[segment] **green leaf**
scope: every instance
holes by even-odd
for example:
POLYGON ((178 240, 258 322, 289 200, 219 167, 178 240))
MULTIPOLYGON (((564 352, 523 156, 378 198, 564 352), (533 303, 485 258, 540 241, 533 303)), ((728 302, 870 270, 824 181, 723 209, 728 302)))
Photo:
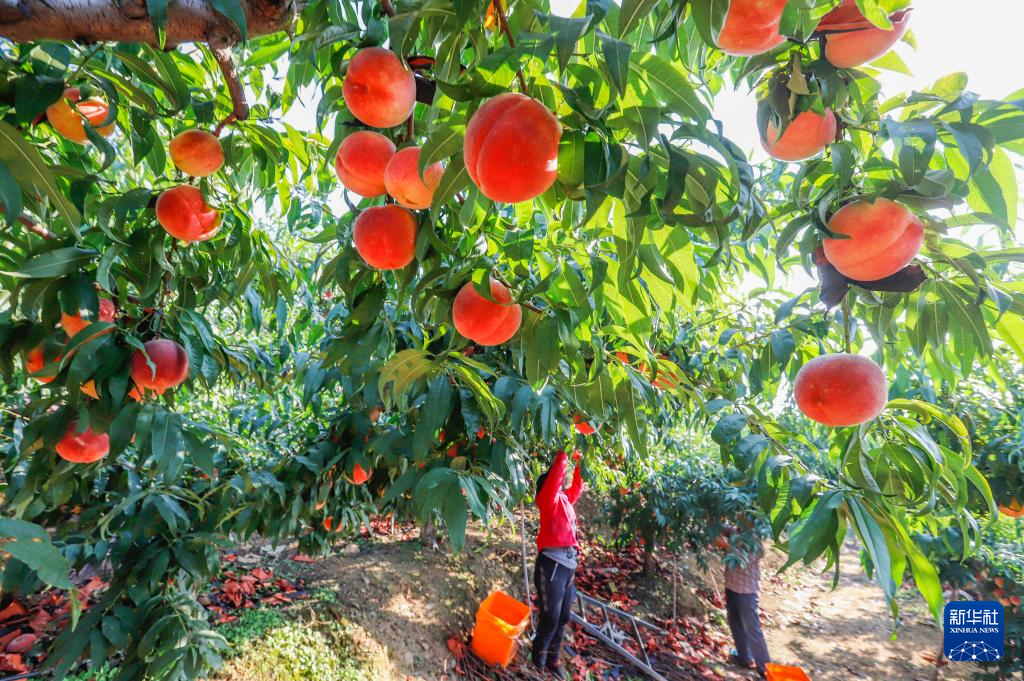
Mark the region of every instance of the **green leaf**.
POLYGON ((418 163, 418 171, 421 177, 425 168, 433 163, 445 160, 460 152, 463 148, 464 126, 445 125, 438 128, 432 132, 421 147, 418 163))
POLYGON ((625 94, 628 76, 629 60, 632 50, 631 45, 623 41, 615 39, 598 30, 597 35, 601 43, 602 52, 612 83, 620 96, 625 94))
POLYGON ((0 159, 0 202, 6 215, 9 224, 14 224, 22 214, 23 205, 21 189, 6 163, 0 159))
POLYGON ((740 434, 747 423, 747 416, 741 413, 732 413, 722 416, 711 432, 711 438, 720 445, 726 445, 738 439, 740 434))
POLYGON ((51 171, 34 146, 24 139, 20 133, 6 122, 0 121, 0 160, 5 162, 25 193, 32 195, 41 194, 46 196, 50 201, 68 220, 76 231, 78 226, 82 221, 81 215, 58 185, 51 171))
POLYGON ((160 38, 160 43, 162 47, 164 43, 163 31, 166 24, 167 18, 168 0, 146 0, 146 6, 155 32, 160 38))
POLYGON ((444 499, 443 516, 445 524, 452 542, 452 547, 455 552, 461 552, 465 544, 465 536, 467 521, 467 508, 458 485, 452 485, 444 499))
POLYGON ((64 556, 51 541, 45 529, 39 525, 15 518, 0 518, 0 537, 13 540, 0 543, 0 556, 7 555, 23 563, 35 572, 42 581, 55 588, 72 589, 73 586, 69 579, 70 565, 64 556))
POLYGON ((697 97, 692 86, 681 71, 672 63, 652 53, 643 53, 632 56, 630 63, 631 68, 646 80, 672 112, 684 117, 702 122, 707 120, 710 116, 708 109, 697 97))
POLYGON ((649 15, 658 4, 658 0, 623 0, 622 4, 619 11, 618 34, 620 38, 625 36, 635 28, 644 17, 649 15))
POLYGON ((240 0, 210 0, 210 3, 216 11, 229 19, 238 27, 243 43, 247 42, 247 29, 245 13, 241 4, 240 0))
POLYGON ((5 273, 13 276, 27 278, 51 278, 77 272, 85 265, 99 256, 97 251, 75 247, 65 247, 46 252, 32 258, 25 263, 15 272, 5 273))
POLYGON ((436 214, 440 207, 456 196, 456 194, 470 186, 471 182, 468 172, 465 167, 462 152, 452 156, 434 194, 432 214, 436 214))
POLYGON ((413 455, 418 459, 423 458, 431 447, 437 444, 437 432, 447 421, 452 408, 453 394, 449 376, 444 372, 439 372, 430 383, 426 397, 419 414, 412 440, 413 455))

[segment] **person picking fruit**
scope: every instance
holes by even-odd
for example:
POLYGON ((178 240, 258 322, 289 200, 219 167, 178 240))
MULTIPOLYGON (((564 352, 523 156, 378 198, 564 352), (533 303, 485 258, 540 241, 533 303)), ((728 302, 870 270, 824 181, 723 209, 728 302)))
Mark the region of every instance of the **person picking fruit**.
POLYGON ((574 579, 578 561, 577 519, 574 507, 582 492, 580 451, 574 452, 572 457, 576 465, 571 486, 564 490, 568 456, 559 449, 549 470, 538 478, 535 502, 540 513, 540 526, 537 538, 538 553, 535 565, 534 580, 539 610, 539 620, 532 647, 532 661, 539 669, 547 669, 560 679, 568 678, 560 662, 560 656, 565 626, 569 619, 573 601, 576 594, 574 579))

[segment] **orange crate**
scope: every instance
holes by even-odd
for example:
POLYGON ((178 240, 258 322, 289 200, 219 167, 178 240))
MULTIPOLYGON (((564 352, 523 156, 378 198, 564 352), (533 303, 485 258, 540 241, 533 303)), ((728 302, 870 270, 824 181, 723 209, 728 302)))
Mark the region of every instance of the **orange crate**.
POLYGON ((515 654, 518 639, 524 631, 529 622, 530 608, 501 591, 493 593, 482 602, 477 612, 471 647, 475 654, 488 663, 507 667, 515 654))
POLYGON ((796 667, 786 666, 769 663, 766 666, 766 675, 767 681, 811 681, 810 677, 800 668, 796 667))

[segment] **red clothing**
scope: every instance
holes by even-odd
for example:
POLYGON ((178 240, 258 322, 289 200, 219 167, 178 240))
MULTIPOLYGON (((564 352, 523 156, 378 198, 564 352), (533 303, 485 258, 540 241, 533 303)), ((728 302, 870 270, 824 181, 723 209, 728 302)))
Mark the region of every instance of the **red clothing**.
POLYGON ((572 484, 567 490, 563 490, 567 465, 567 454, 563 451, 558 451, 548 475, 536 497, 535 502, 539 510, 540 518, 540 528, 537 538, 538 551, 548 548, 575 547, 579 545, 577 539, 576 516, 574 505, 582 493, 581 467, 577 465, 574 472, 572 484))

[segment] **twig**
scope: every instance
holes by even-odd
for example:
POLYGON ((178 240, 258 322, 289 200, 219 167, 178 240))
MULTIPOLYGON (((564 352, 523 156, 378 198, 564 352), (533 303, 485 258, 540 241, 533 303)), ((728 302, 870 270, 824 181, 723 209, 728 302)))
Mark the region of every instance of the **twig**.
MULTIPOLYGON (((173 271, 169 270, 164 273, 158 304, 159 315, 156 321, 155 336, 160 337, 164 320, 166 316, 165 303, 166 296, 168 292, 170 281, 173 271)), ((172 240, 170 256, 173 256, 177 248, 177 242, 172 240)), ((171 258, 168 258, 168 264, 171 264, 171 258)))
MULTIPOLYGON (((45 227, 37 223, 26 214, 22 214, 16 220, 21 224, 30 232, 36 234, 44 239, 51 240, 57 237, 45 227)), ((6 211, 4 204, 0 201, 0 212, 6 211)))
MULTIPOLYGON (((502 0, 492 0, 493 6, 495 10, 495 14, 498 20, 501 31, 505 35, 510 47, 514 49, 516 45, 514 38, 509 28, 503 5, 502 0)), ((520 65, 517 69, 517 76, 520 85, 520 89, 523 94, 527 94, 527 88, 525 79, 520 65)))
POLYGON ((843 324, 844 346, 845 352, 849 354, 852 348, 851 337, 850 311, 849 294, 843 297, 842 308, 843 324))
POLYGON ((236 121, 243 121, 248 119, 250 111, 245 98, 245 93, 232 57, 230 47, 215 48, 211 46, 211 51, 224 77, 233 105, 233 110, 216 128, 214 134, 219 136, 224 127, 236 121))
POLYGON ((391 0, 381 0, 381 5, 388 17, 392 18, 396 16, 396 11, 391 0))
POLYGON ((408 141, 412 141, 415 139, 414 126, 414 120, 415 114, 411 113, 406 122, 406 138, 408 141))
MULTIPOLYGON (((543 310, 532 303, 528 301, 519 301, 518 304, 527 309, 539 314, 544 314, 544 310, 543 310)), ((511 284, 502 276, 500 272, 495 271, 492 275, 508 288, 512 288, 511 284)))
MULTIPOLYGON (((521 555, 525 593, 525 602, 529 607, 531 603, 531 596, 528 572, 525 520, 525 507, 524 502, 520 500, 519 508, 520 512, 521 555)), ((533 626, 533 612, 531 606, 530 611, 530 621, 531 629, 533 626)))

